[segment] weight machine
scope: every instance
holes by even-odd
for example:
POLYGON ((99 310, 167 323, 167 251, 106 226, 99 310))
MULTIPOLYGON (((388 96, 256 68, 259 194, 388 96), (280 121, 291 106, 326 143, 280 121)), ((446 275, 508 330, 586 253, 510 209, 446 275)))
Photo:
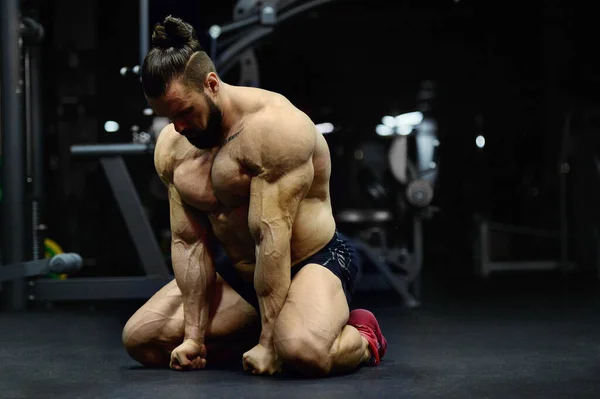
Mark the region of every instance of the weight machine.
POLYGON ((38 45, 44 37, 44 29, 36 20, 20 16, 18 0, 8 0, 0 3, 0 50, 2 54, 0 86, 1 91, 1 138, 0 145, 3 163, 2 168, 1 230, 2 240, 0 271, 1 290, 3 301, 9 309, 20 310, 25 307, 26 289, 25 278, 53 272, 73 271, 81 268, 81 258, 76 254, 62 254, 50 259, 43 259, 41 248, 41 235, 45 228, 40 219, 40 209, 44 197, 43 188, 43 133, 42 128, 39 53, 38 45))
POLYGON ((414 115, 418 119, 412 128, 396 126, 396 130, 401 133, 394 135, 387 152, 388 167, 395 181, 388 183, 391 188, 386 189, 382 183, 374 182, 367 182, 367 189, 371 197, 385 199, 386 207, 359 209, 345 209, 336 213, 336 219, 342 227, 354 232, 354 242, 365 262, 374 266, 377 273, 363 273, 357 286, 357 290, 376 290, 388 286, 398 293, 408 308, 420 307, 421 272, 423 263, 423 221, 432 218, 437 209, 432 204, 439 166, 437 162, 436 149, 440 144, 437 133, 437 124, 432 115, 432 106, 435 96, 435 84, 430 81, 423 81, 417 96, 417 112, 395 118, 414 115), (399 226, 409 225, 413 243, 403 241, 402 245, 389 238, 398 231, 399 226), (414 153, 409 152, 409 147, 414 148, 414 153), (412 251, 407 247, 412 243, 412 251))
MULTIPOLYGON (((83 266, 81 255, 70 253, 57 255, 49 259, 41 259, 41 236, 45 228, 39 217, 40 202, 44 199, 43 186, 43 135, 40 96, 38 43, 43 39, 44 29, 31 18, 20 18, 17 0, 1 1, 0 48, 3 54, 0 87, 2 91, 2 185, 3 191, 1 220, 2 242, 0 277, 3 300, 11 310, 24 310, 27 301, 51 301, 105 299, 146 299, 172 279, 124 162, 122 156, 136 154, 153 154, 153 144, 141 141, 137 143, 108 145, 74 146, 70 150, 73 156, 99 157, 109 183, 133 240, 146 275, 141 277, 106 277, 55 279, 43 277, 50 273, 74 273, 83 266), (26 244, 29 240, 32 247, 31 254, 26 254, 26 244), (30 213, 24 208, 31 198, 30 213), (32 230, 27 234, 27 222, 31 222, 32 230), (26 124, 22 124, 23 108, 26 124)), ((148 51, 148 0, 140 0, 140 62, 148 51)), ((135 137, 145 137, 142 133, 135 137)))

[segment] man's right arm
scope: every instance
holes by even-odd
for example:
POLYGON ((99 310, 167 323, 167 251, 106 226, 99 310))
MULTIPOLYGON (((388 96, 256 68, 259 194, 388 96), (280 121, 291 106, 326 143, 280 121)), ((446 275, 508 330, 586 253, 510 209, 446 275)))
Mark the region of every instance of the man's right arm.
POLYGON ((172 239, 172 261, 176 282, 181 291, 184 311, 185 340, 190 339, 203 344, 209 321, 209 313, 210 297, 216 276, 212 255, 210 251, 210 229, 199 212, 183 203, 172 183, 169 187, 169 196, 172 239))
POLYGON ((172 263, 176 282, 181 291, 184 313, 185 339, 192 339, 202 345, 209 321, 210 292, 216 277, 213 260, 209 249, 211 238, 210 230, 202 214, 184 203, 173 183, 173 177, 174 169, 172 160, 173 144, 177 134, 171 124, 163 129, 156 143, 154 158, 156 170, 160 178, 168 189, 170 212, 170 219, 172 238, 172 263))

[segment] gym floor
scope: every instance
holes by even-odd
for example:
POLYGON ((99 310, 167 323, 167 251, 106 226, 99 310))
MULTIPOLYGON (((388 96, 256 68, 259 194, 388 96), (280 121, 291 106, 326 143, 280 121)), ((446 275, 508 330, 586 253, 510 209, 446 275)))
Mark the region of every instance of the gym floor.
POLYGON ((322 379, 298 379, 290 377, 258 377, 245 374, 238 363, 224 369, 189 372, 144 369, 128 358, 120 345, 120 332, 125 321, 138 305, 129 302, 106 304, 62 305, 20 313, 0 313, 0 397, 6 399, 29 398, 222 398, 471 398, 600 398, 600 298, 596 282, 567 288, 562 282, 543 283, 545 288, 534 291, 535 278, 516 287, 510 285, 482 286, 474 292, 439 292, 428 297, 422 309, 410 310, 400 307, 395 296, 383 293, 372 299, 361 293, 354 307, 368 307, 377 315, 389 343, 388 353, 380 367, 362 369, 353 374, 322 379))

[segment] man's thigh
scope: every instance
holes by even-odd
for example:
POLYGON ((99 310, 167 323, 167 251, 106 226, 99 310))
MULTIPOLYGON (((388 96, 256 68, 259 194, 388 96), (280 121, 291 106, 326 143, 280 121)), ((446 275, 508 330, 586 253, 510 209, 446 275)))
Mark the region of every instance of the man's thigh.
POLYGON ((276 322, 274 334, 274 343, 276 348, 301 346, 304 350, 318 352, 318 354, 327 354, 348 320, 349 314, 349 306, 340 279, 325 267, 317 264, 307 264, 293 278, 286 301, 276 322))
MULTIPOLYGON (((142 306, 128 321, 123 332, 123 342, 130 352, 141 352, 141 357, 149 350, 156 350, 160 348, 165 352, 161 357, 168 359, 167 354, 183 341, 184 335, 184 317, 181 293, 174 279, 161 289, 142 306)), ((211 341, 228 341, 228 338, 260 331, 260 323, 257 311, 244 300, 219 276, 217 276, 215 290, 211 298, 210 309, 210 320, 206 336, 207 344, 211 341)))

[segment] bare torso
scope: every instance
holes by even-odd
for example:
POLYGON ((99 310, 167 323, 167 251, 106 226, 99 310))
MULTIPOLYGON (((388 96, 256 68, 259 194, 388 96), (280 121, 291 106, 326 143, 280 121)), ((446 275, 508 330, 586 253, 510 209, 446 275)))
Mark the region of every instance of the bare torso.
MULTIPOLYGON (((260 141, 255 138, 261 134, 262 116, 269 113, 288 114, 294 118, 309 118, 281 96, 264 90, 249 88, 237 88, 240 94, 257 105, 255 111, 244 116, 233 133, 241 132, 222 147, 209 150, 200 150, 193 146, 171 127, 161 134, 163 156, 170 158, 167 169, 175 189, 186 204, 199 210, 208 216, 214 235, 232 260, 236 269, 244 279, 252 281, 255 263, 255 242, 251 234, 248 222, 251 180, 258 173, 246 161, 245 154, 255 150, 260 141)), ((328 144, 315 127, 311 133, 317 137, 312 159, 314 176, 310 189, 300 203, 293 223, 291 241, 291 260, 292 266, 315 253, 327 244, 334 234, 335 224, 332 214, 329 191, 329 181, 331 168, 328 144)), ((287 126, 278 126, 282 131, 287 126)))

